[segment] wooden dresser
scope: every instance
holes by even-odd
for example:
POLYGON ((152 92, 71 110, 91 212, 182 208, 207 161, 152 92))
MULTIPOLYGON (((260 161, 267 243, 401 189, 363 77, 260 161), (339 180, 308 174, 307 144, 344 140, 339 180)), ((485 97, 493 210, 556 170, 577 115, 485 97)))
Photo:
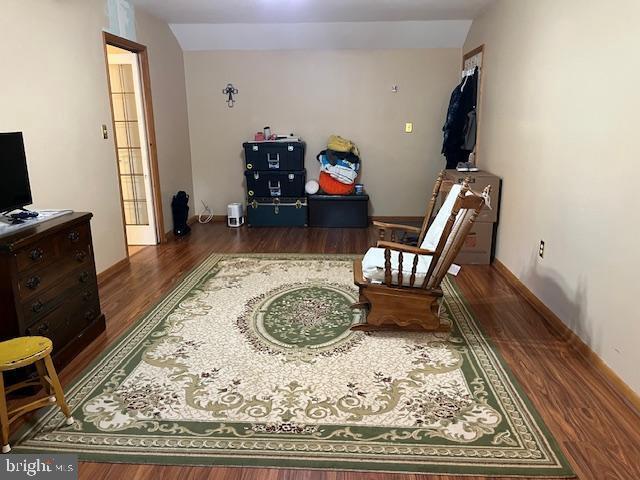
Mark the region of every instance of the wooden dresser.
POLYGON ((105 329, 105 320, 100 307, 90 225, 91 213, 72 213, 22 229, 8 236, 0 237, 0 340, 26 335, 40 335, 52 339, 54 348, 52 356, 57 368, 61 369, 91 341, 105 329))
MULTIPOLYGON (((494 258, 495 242, 498 225, 501 191, 501 179, 497 176, 485 171, 469 172, 459 172, 454 169, 446 170, 445 182, 442 191, 447 193, 451 188, 449 184, 462 184, 466 178, 469 178, 471 189, 477 192, 482 192, 487 185, 491 185, 491 208, 484 208, 475 221, 461 249, 454 262, 461 265, 470 264, 490 264, 494 258)), ((438 207, 442 203, 445 196, 440 197, 438 207)))

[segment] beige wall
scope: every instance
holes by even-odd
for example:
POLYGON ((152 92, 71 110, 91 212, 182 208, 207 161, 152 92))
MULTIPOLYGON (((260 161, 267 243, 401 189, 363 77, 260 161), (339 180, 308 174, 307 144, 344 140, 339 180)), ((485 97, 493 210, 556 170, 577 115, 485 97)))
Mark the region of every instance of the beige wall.
POLYGON ((640 5, 636 0, 621 0, 613 5, 596 0, 537 0, 523 1, 501 0, 473 24, 464 50, 486 43, 480 165, 504 178, 497 257, 604 359, 635 391, 640 392, 640 350, 640 310, 637 305, 640 252, 636 244, 640 233, 635 195, 638 160, 637 121, 640 104, 637 85, 640 72, 638 57, 640 5), (537 259, 539 240, 546 241, 545 259, 537 259))
POLYGON ((124 257, 125 251, 113 140, 102 140, 101 125, 107 124, 111 133, 111 120, 101 31, 106 22, 103 2, 99 0, 68 0, 63 2, 50 0, 4 0, 0 17, 0 131, 23 131, 34 204, 40 208, 70 208, 80 211, 91 211, 95 215, 92 223, 97 269, 103 270, 124 257))
MULTIPOLYGON (((193 195, 193 186, 189 137, 183 55, 182 50, 167 24, 138 8, 136 12, 136 32, 138 42, 147 45, 149 58, 154 115, 164 221, 166 232, 173 228, 171 209, 172 196, 179 190, 185 190, 189 195, 193 195)), ((191 214, 193 214, 193 201, 191 201, 191 214)))
POLYGON ((351 139, 360 147, 362 159, 362 182, 371 196, 373 207, 370 213, 377 215, 422 215, 435 176, 445 163, 440 154, 443 122, 450 93, 458 78, 461 54, 459 49, 409 49, 401 50, 217 51, 185 52, 185 62, 193 171, 196 206, 200 209, 200 199, 204 200, 216 214, 226 214, 226 204, 244 200, 242 142, 253 137, 254 132, 269 124, 273 132, 296 133, 307 141, 306 166, 309 178, 317 178, 319 168, 314 156, 325 147, 328 134, 336 133, 351 139), (236 106, 228 109, 221 91, 229 81, 239 89, 236 106), (404 122, 414 122, 414 134, 404 134, 404 122), (394 94, 390 90, 395 83, 400 91, 394 94))
MULTIPOLYGON (((102 271, 126 256, 102 40, 102 29, 107 24, 104 0, 4 0, 0 17, 0 58, 2 62, 0 77, 0 131, 23 131, 35 208, 71 208, 78 211, 91 211, 95 215, 92 222, 97 270, 102 271), (102 140, 101 124, 109 125, 110 139, 102 140)), ((182 52, 168 26, 142 12, 136 12, 139 41, 148 45, 149 52, 162 192, 166 230, 172 227, 170 205, 171 195, 180 188, 192 193, 192 187, 182 52)))

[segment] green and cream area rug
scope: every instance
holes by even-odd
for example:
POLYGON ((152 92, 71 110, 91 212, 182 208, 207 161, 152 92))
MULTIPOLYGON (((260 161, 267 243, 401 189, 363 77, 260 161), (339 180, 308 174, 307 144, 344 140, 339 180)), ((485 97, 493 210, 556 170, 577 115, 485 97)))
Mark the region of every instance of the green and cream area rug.
POLYGON ((352 283, 352 258, 336 256, 213 255, 184 278, 180 284, 84 372, 66 392, 76 423, 67 427, 59 410, 52 408, 13 437, 16 452, 39 451, 78 453, 83 460, 140 463, 253 466, 542 477, 573 477, 573 473, 551 435, 496 352, 483 335, 463 299, 450 281, 444 283, 446 299, 442 314, 453 325, 451 334, 399 332, 353 333, 349 327, 363 320, 361 312, 348 308, 358 295, 352 283))

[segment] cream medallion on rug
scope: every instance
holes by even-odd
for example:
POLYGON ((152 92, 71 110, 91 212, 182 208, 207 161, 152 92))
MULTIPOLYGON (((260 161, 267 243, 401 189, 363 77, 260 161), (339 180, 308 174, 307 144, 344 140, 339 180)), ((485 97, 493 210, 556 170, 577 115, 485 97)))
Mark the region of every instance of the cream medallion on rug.
POLYGON ((20 433, 16 450, 76 452, 85 460, 179 464, 268 466, 462 474, 484 474, 549 477, 574 476, 549 433, 475 323, 467 306, 449 281, 445 282, 446 303, 443 314, 453 326, 450 334, 398 332, 363 333, 350 331, 351 326, 363 320, 361 311, 349 308, 358 294, 352 283, 351 258, 327 256, 214 255, 186 277, 183 282, 86 370, 68 391, 67 398, 77 422, 69 428, 54 408, 20 433))

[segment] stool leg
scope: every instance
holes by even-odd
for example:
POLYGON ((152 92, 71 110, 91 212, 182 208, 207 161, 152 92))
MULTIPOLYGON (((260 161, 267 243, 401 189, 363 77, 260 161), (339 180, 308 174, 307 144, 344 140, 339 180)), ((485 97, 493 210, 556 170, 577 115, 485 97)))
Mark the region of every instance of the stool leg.
POLYGON ((3 372, 0 372, 0 421, 2 453, 9 453, 11 449, 9 442, 9 423, 4 384, 3 376, 3 372))
POLYGON ((57 404, 67 418, 66 425, 71 425, 74 421, 69 408, 65 400, 63 390, 61 386, 54 366, 50 356, 48 355, 43 359, 44 361, 45 367, 53 389, 55 394, 57 404))
POLYGON ((47 374, 46 367, 42 359, 35 362, 35 367, 36 367, 40 382, 42 384, 45 394, 51 398, 49 398, 51 402, 55 402, 55 398, 54 393, 51 385, 47 379, 47 374))

